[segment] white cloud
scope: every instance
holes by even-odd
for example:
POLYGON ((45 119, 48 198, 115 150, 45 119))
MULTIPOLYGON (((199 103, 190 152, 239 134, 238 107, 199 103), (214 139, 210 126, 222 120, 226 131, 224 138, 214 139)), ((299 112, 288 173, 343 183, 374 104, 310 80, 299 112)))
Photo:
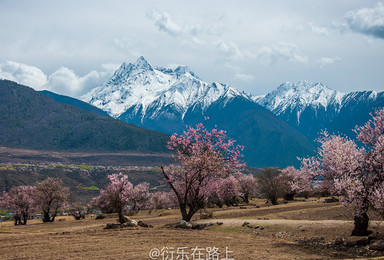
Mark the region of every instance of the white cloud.
POLYGON ((36 67, 23 64, 11 61, 8 61, 4 63, 0 63, 0 79, 6 79, 11 80, 30 87, 41 90, 43 86, 47 83, 47 78, 45 74, 41 70, 36 67))
POLYGON ((342 60, 337 56, 336 56, 332 58, 326 57, 321 57, 318 61, 320 64, 320 68, 323 68, 325 66, 334 64, 336 62, 342 60))
POLYGON ((374 8, 363 8, 358 10, 350 11, 344 16, 350 29, 353 31, 378 38, 384 39, 384 3, 377 3, 374 8))
POLYGON ((316 34, 323 36, 327 36, 329 33, 329 28, 324 26, 319 26, 312 23, 310 23, 308 24, 312 31, 313 32, 316 34))
POLYGON ((48 76, 48 81, 46 87, 55 92, 64 91, 72 96, 78 96, 80 92, 82 92, 87 89, 91 88, 91 86, 95 87, 100 84, 99 80, 102 76, 96 71, 92 71, 82 77, 77 76, 74 71, 70 69, 65 67, 61 67, 55 72, 48 76))
POLYGON ((70 95, 68 96, 78 97, 89 91, 89 90, 106 82, 113 72, 117 68, 116 64, 103 64, 101 70, 99 71, 94 70, 83 76, 79 76, 71 69, 64 67, 60 68, 51 74, 47 76, 43 71, 36 67, 11 61, 0 64, 0 78, 11 80, 16 82, 33 88, 37 90, 49 90, 59 94, 70 95))
POLYGON ((147 11, 147 16, 151 19, 155 21, 155 25, 157 26, 159 30, 167 33, 171 35, 172 36, 177 36, 183 33, 183 28, 177 24, 172 21, 169 14, 165 12, 161 12, 154 9, 151 9, 147 11))
POLYGON ((250 82, 254 80, 255 77, 253 75, 240 73, 236 73, 235 76, 235 78, 239 79, 246 82, 250 82))
POLYGON ((308 57, 302 54, 297 45, 292 43, 282 42, 278 44, 273 46, 265 46, 261 48, 257 51, 257 57, 271 64, 276 64, 278 61, 283 60, 293 61, 297 62, 304 63, 308 62, 308 57))
POLYGON ((171 16, 166 12, 159 11, 155 9, 148 9, 147 12, 147 17, 154 21, 157 28, 161 31, 167 33, 171 36, 185 36, 191 39, 197 43, 201 43, 202 40, 196 36, 203 34, 203 35, 207 36, 217 36, 221 35, 224 27, 223 23, 224 15, 210 15, 208 19, 206 18, 199 19, 198 21, 189 21, 183 24, 174 22, 171 18, 171 16))
POLYGON ((246 58, 249 58, 253 56, 251 52, 245 50, 241 50, 234 42, 228 42, 228 43, 221 40, 216 43, 216 47, 219 52, 224 59, 242 60, 246 58))

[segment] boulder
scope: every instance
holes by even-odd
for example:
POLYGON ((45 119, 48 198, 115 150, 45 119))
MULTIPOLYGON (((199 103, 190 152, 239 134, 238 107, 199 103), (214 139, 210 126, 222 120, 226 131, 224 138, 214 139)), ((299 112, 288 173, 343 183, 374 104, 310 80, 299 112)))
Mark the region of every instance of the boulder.
POLYGON ((184 220, 182 220, 176 225, 176 229, 177 228, 192 229, 192 225, 191 223, 184 220))
POLYGON ((154 226, 145 223, 142 221, 138 221, 137 224, 141 227, 148 227, 152 228, 154 226))
POLYGON ((334 242, 335 245, 340 245, 344 244, 344 238, 340 237, 338 238, 336 238, 334 242))
POLYGON ((124 219, 124 223, 121 224, 122 227, 136 227, 138 226, 138 222, 134 220, 129 219, 125 217, 127 219, 124 219))
POLYGON ((98 220, 106 218, 105 217, 105 216, 101 214, 97 214, 99 215, 96 215, 95 219, 98 220))
POLYGON ((105 227, 103 228, 106 229, 114 229, 119 228, 122 226, 120 224, 114 223, 107 223, 105 227))
POLYGON ((242 225, 242 227, 246 227, 256 229, 260 228, 263 229, 265 228, 261 228, 259 225, 255 225, 255 226, 250 224, 249 222, 244 222, 242 225))
POLYGON ((339 202, 339 199, 335 197, 330 197, 332 198, 328 198, 324 200, 324 203, 330 203, 339 202))
POLYGON ((369 240, 368 236, 352 236, 348 238, 344 242, 346 246, 351 247, 357 246, 361 246, 369 244, 369 240))
POLYGON ((384 240, 377 240, 373 242, 369 247, 370 250, 383 251, 384 251, 384 240))
POLYGON ((204 229, 207 225, 208 224, 193 224, 192 227, 192 229, 196 229, 200 230, 204 229))

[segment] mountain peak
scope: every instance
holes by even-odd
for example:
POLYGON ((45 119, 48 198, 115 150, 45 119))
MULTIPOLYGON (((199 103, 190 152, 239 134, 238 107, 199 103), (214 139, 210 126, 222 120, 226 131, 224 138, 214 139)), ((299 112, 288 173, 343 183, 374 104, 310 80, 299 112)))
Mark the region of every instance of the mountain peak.
POLYGON ((153 73, 154 69, 153 68, 143 56, 140 56, 136 61, 136 62, 132 64, 133 63, 126 64, 128 63, 123 62, 119 68, 115 71, 113 75, 108 81, 105 85, 115 85, 122 84, 126 83, 126 80, 134 75, 141 74, 148 71, 153 73))
POLYGON ((224 84, 204 82, 193 73, 188 66, 179 66, 174 69, 154 66, 152 67, 145 58, 140 56, 135 63, 123 63, 108 82, 102 86, 95 88, 83 96, 83 100, 107 112, 113 117, 118 118, 128 111, 132 114, 131 117, 136 117, 139 113, 141 118, 150 117, 155 117, 162 107, 168 107, 183 115, 192 107, 199 107, 204 111, 214 102, 223 97, 225 98, 245 95, 234 88, 224 84))
POLYGON ((146 59, 142 56, 140 56, 133 65, 137 68, 152 68, 152 67, 146 59))
POLYGON ((321 91, 323 89, 327 89, 331 90, 331 89, 320 82, 321 83, 313 83, 306 80, 302 80, 296 83, 286 82, 282 84, 275 90, 272 92, 278 92, 291 90, 298 91, 306 91, 312 89, 316 89, 319 91, 321 91))
POLYGON ((290 111, 297 110, 297 121, 299 121, 301 113, 308 107, 315 107, 313 108, 321 107, 326 110, 327 110, 330 105, 334 105, 338 108, 344 95, 345 94, 332 89, 321 83, 314 83, 303 80, 296 83, 287 82, 282 84, 276 89, 271 92, 264 97, 257 99, 256 102, 278 115, 283 113, 288 110, 290 111))
POLYGON ((197 76, 192 72, 188 66, 181 65, 179 66, 173 71, 180 75, 181 74, 190 74, 195 77, 197 76))

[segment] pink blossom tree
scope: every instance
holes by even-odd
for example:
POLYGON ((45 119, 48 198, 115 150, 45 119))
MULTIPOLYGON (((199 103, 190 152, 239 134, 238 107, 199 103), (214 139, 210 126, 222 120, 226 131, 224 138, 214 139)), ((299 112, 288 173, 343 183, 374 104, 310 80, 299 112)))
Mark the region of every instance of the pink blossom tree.
POLYGON ((328 189, 332 194, 340 195, 342 204, 353 206, 354 210, 354 217, 355 227, 351 235, 368 235, 368 230, 369 218, 367 214, 369 207, 369 198, 368 200, 370 186, 372 185, 371 180, 372 175, 364 170, 364 150, 357 147, 355 142, 347 138, 336 135, 330 136, 326 135, 320 140, 321 144, 319 151, 319 172, 323 177, 323 181, 322 185, 324 189, 328 189))
POLYGON ((29 218, 35 211, 33 196, 35 190, 35 186, 18 186, 12 188, 8 193, 4 192, 0 199, 0 206, 13 211, 13 216, 15 221, 15 225, 26 225, 29 218))
POLYGON ((229 176, 221 181, 220 184, 218 192, 219 198, 221 199, 222 203, 226 204, 228 206, 234 205, 238 203, 239 192, 238 189, 238 182, 234 176, 230 175, 229 176))
POLYGON ((285 189, 285 199, 292 199, 296 194, 303 193, 307 193, 313 191, 315 187, 313 186, 316 184, 316 180, 319 176, 319 174, 316 170, 318 166, 318 160, 314 156, 309 158, 305 158, 299 159, 301 162, 301 168, 297 169, 291 166, 283 169, 281 175, 279 176, 283 181, 287 185, 284 185, 285 189))
POLYGON ((210 187, 211 188, 211 192, 207 202, 209 204, 216 204, 217 206, 221 208, 224 204, 228 206, 234 205, 238 203, 239 191, 239 184, 237 180, 233 175, 229 175, 228 177, 224 178, 217 178, 210 187))
POLYGON ((221 196, 221 192, 220 192, 222 184, 224 180, 224 178, 215 178, 215 181, 211 183, 210 188, 211 190, 210 195, 208 199, 207 204, 211 205, 215 205, 219 207, 220 208, 222 208, 224 203, 222 198, 221 196))
MULTIPOLYGON (((352 204, 361 206, 361 208, 355 216, 355 231, 360 233, 360 230, 356 228, 356 222, 361 222, 361 227, 368 226, 369 217, 365 213, 370 208, 382 214, 384 206, 384 202, 382 193, 384 189, 384 108, 382 108, 377 110, 370 120, 364 125, 360 127, 356 127, 355 131, 357 135, 357 139, 363 144, 363 148, 359 150, 359 159, 362 158, 359 174, 353 174, 348 178, 344 178, 346 183, 350 183, 349 187, 352 188, 345 190, 349 193, 353 193, 349 196, 346 196, 346 203, 352 202, 352 204)), ((343 180, 340 180, 339 184, 343 187, 343 180)), ((361 229, 362 234, 365 230, 361 229)))
POLYGON ((93 200, 91 204, 96 207, 102 210, 102 211, 118 213, 119 221, 120 223, 124 223, 124 215, 128 210, 135 211, 143 209, 149 207, 149 200, 150 196, 149 191, 149 183, 141 183, 135 186, 128 180, 128 176, 121 173, 118 174, 112 174, 107 177, 111 183, 104 189, 100 191, 100 195, 93 200))
POLYGON ((43 212, 43 222, 53 222, 59 210, 63 209, 67 205, 70 194, 69 187, 63 187, 63 182, 61 179, 51 178, 49 177, 43 181, 36 183, 33 198, 35 202, 36 207, 43 212))
POLYGON ((384 198, 383 194, 384 188, 384 108, 376 111, 374 116, 364 126, 358 127, 355 130, 358 139, 362 144, 360 148, 353 140, 337 135, 329 135, 325 132, 320 140, 321 146, 319 149, 317 158, 313 158, 307 161, 308 176, 321 176, 322 180, 321 187, 326 190, 334 194, 340 195, 342 204, 354 207, 354 222, 355 226, 352 235, 368 235, 369 218, 367 213, 369 209, 375 210, 384 216, 384 198))
POLYGON ((111 183, 104 189, 100 191, 100 195, 93 200, 92 204, 103 210, 107 208, 114 212, 118 213, 119 220, 120 224, 124 222, 124 213, 126 209, 129 204, 131 196, 131 192, 134 186, 128 181, 128 176, 121 173, 117 174, 113 174, 107 176, 111 183))
POLYGON ((183 220, 190 221, 192 217, 197 211, 206 207, 208 200, 214 189, 214 183, 218 178, 225 177, 243 166, 238 160, 241 156, 242 146, 235 145, 235 141, 227 137, 224 130, 219 131, 216 127, 210 131, 205 128, 203 124, 199 124, 194 128, 190 128, 180 136, 176 134, 172 135, 168 143, 168 148, 176 152, 174 158, 177 162, 177 165, 171 165, 167 167, 162 167, 162 171, 166 181, 175 194, 178 201, 183 220))
POLYGON ((161 209, 176 208, 178 205, 177 199, 173 191, 169 191, 171 192, 155 192, 150 195, 150 201, 149 199, 150 208, 153 209, 161 209))
POLYGON ((248 174, 238 173, 234 175, 238 182, 238 188, 239 196, 245 203, 249 203, 249 198, 253 196, 256 196, 258 192, 258 187, 257 180, 252 174, 248 174))
POLYGON ((130 199, 129 203, 130 207, 130 210, 135 211, 144 209, 149 208, 149 201, 150 197, 149 188, 149 183, 145 182, 139 184, 134 187, 133 188, 130 193, 130 199))

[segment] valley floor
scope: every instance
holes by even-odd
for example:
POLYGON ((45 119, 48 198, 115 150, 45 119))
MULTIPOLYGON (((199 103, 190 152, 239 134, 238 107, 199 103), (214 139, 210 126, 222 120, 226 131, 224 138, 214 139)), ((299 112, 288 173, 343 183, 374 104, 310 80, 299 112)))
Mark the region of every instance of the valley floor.
MULTIPOLYGON (((163 227, 167 224, 176 223, 180 220, 180 214, 178 210, 155 210, 151 212, 144 211, 129 218, 143 221, 154 226, 153 228, 134 227, 104 230, 105 223, 116 223, 116 216, 112 215, 102 220, 97 220, 89 214, 85 220, 75 220, 72 216, 60 217, 53 223, 44 224, 37 220, 32 220, 25 226, 13 226, 13 222, 5 222, 0 224, 0 259, 139 259, 165 259, 173 254, 174 259, 182 254, 190 259, 206 259, 206 254, 214 248, 218 248, 221 259, 280 259, 344 259, 360 257, 375 257, 384 256, 383 252, 370 250, 366 247, 356 247, 348 248, 342 245, 335 245, 334 241, 341 237, 348 238, 353 227, 349 210, 342 207, 337 203, 324 203, 317 199, 311 199, 304 201, 296 201, 275 206, 265 205, 265 200, 254 200, 251 205, 243 205, 236 207, 208 209, 215 218, 207 220, 200 220, 200 214, 196 214, 193 223, 212 222, 222 222, 222 225, 214 225, 201 230, 189 230, 163 227), (244 222, 250 223, 243 227, 244 222), (160 255, 155 255, 162 252, 164 256, 160 255)), ((373 219, 370 228, 374 233, 384 234, 384 229, 377 220, 373 219)))
POLYGON ((45 163, 56 163, 76 164, 99 165, 109 166, 110 165, 118 165, 157 166, 163 164, 168 164, 172 162, 171 154, 167 153, 144 153, 122 152, 76 152, 54 151, 32 150, 15 148, 3 147, 0 146, 0 163, 45 163))

